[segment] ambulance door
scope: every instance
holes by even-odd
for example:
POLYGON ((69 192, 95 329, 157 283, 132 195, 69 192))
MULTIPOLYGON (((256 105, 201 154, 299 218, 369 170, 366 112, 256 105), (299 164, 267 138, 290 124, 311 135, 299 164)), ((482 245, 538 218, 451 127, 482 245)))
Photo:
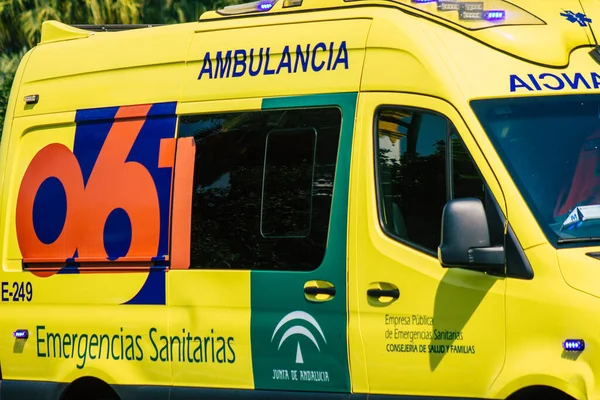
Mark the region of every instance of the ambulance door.
POLYGON ((181 337, 181 349, 172 351, 173 399, 184 398, 184 393, 195 390, 201 395, 204 388, 223 389, 225 398, 237 396, 232 389, 257 389, 252 394, 261 399, 269 394, 263 391, 350 392, 347 351, 346 240, 350 152, 357 94, 339 94, 206 103, 184 104, 181 109, 175 178, 173 238, 169 293, 171 335, 181 337))
MULTIPOLYGON (((505 350, 505 314, 504 301, 505 283, 504 278, 472 270, 443 268, 438 260, 437 249, 439 245, 443 206, 451 198, 474 197, 482 200, 490 212, 490 232, 494 241, 502 241, 502 228, 494 197, 500 194, 492 173, 459 115, 450 105, 438 99, 415 95, 369 93, 360 95, 358 133, 354 148, 357 174, 353 174, 351 199, 349 292, 357 298, 351 298, 350 350, 364 348, 364 367, 370 393, 377 394, 483 397, 502 368, 505 350)), ((359 356, 353 354, 358 374, 362 363, 359 356)))
POLYGON ((211 397, 214 390, 253 389, 250 335, 250 272, 243 264, 245 245, 239 237, 245 227, 239 216, 248 207, 247 202, 256 193, 247 191, 245 172, 253 172, 248 170, 239 171, 237 157, 243 157, 246 142, 239 130, 226 134, 228 124, 235 124, 232 118, 245 116, 232 104, 230 113, 221 113, 205 103, 179 104, 178 136, 176 152, 172 210, 171 265, 168 282, 169 336, 154 338, 160 360, 170 362, 173 382, 170 399, 181 399, 211 397))

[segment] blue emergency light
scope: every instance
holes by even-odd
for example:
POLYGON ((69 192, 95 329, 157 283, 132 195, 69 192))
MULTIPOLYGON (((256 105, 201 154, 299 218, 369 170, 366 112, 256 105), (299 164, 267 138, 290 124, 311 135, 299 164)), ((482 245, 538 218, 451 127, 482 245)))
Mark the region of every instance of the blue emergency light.
POLYGON ((504 10, 489 10, 484 12, 484 17, 486 20, 491 21, 501 20, 505 18, 506 14, 504 10))
POLYGON ((27 339, 28 337, 28 330, 26 329, 17 329, 13 334, 13 336, 17 339, 27 339))
POLYGON ((257 9, 260 11, 269 11, 274 5, 274 1, 270 1, 268 0, 266 1, 262 1, 257 4, 257 9))
POLYGON ((584 350, 585 348, 585 344, 584 340, 580 339, 568 339, 563 342, 563 349, 567 351, 576 352, 580 352, 584 350))

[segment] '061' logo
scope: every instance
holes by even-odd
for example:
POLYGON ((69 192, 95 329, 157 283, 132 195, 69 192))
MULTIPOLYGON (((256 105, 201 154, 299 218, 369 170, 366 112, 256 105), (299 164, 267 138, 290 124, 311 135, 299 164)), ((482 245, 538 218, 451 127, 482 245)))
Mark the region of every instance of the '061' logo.
POLYGON ((16 211, 16 232, 23 259, 31 261, 67 260, 75 257, 79 261, 116 260, 120 258, 147 260, 167 255, 168 239, 168 217, 171 179, 175 148, 174 137, 174 118, 148 118, 152 105, 119 108, 114 117, 114 122, 89 123, 78 125, 73 152, 63 144, 55 143, 42 148, 34 157, 24 175, 18 195, 16 211))

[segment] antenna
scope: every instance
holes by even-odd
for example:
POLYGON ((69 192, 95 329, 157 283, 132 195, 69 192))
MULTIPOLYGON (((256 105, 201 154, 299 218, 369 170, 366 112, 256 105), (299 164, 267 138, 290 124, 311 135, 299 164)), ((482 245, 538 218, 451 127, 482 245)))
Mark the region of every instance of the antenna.
MULTIPOLYGON (((599 64, 600 64, 600 47, 597 40, 590 20, 590 22, 588 25, 590 29, 590 31, 592 35, 595 46, 589 53, 592 58, 599 64)), ((582 10, 584 14, 586 13, 585 9, 582 3, 582 0, 579 0, 579 3, 582 10)))
MULTIPOLYGON (((598 46, 598 43, 594 33, 593 28, 591 23, 589 23, 590 30, 592 34, 592 36, 596 46, 598 46)), ((584 7, 582 3, 582 0, 579 0, 579 3, 582 10, 585 14, 587 14, 584 7)))

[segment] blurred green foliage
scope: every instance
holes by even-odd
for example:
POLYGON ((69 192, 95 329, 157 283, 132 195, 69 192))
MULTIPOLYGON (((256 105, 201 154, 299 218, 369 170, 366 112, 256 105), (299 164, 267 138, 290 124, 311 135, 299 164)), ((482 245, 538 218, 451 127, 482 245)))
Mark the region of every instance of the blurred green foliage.
POLYGON ((0 132, 3 125, 6 108, 14 74, 23 55, 39 41, 42 23, 47 20, 56 20, 69 24, 169 24, 196 21, 204 11, 217 9, 226 5, 243 3, 245 0, 0 0, 0 132))

